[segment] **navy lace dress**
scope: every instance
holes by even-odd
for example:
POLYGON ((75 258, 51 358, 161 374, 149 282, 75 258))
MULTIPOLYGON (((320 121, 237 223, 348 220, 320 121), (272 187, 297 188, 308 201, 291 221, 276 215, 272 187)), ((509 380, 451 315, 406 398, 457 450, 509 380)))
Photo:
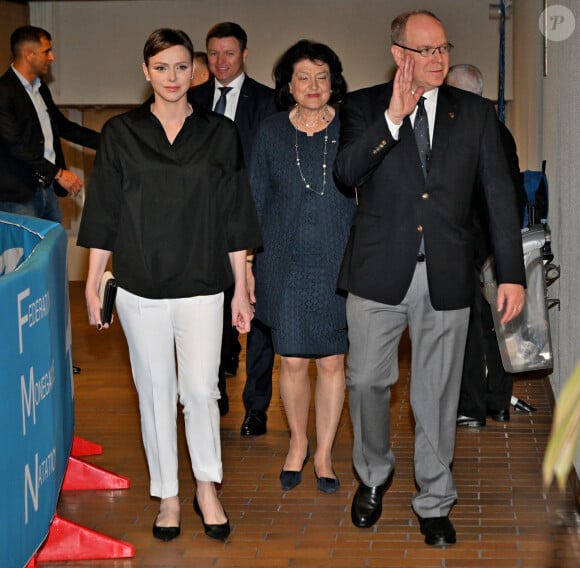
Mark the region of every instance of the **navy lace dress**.
POLYGON ((251 168, 251 184, 259 216, 263 239, 263 250, 257 254, 256 275, 257 317, 271 327, 275 353, 287 356, 318 357, 348 352, 345 306, 346 295, 336 289, 337 279, 355 208, 354 198, 341 192, 334 184, 332 170, 338 146, 339 124, 337 115, 328 127, 326 146, 326 183, 322 196, 325 138, 326 130, 311 136, 296 131, 286 111, 268 118, 262 124, 258 133, 251 168), (306 187, 296 163, 296 139, 298 143, 301 170, 311 189, 306 187))

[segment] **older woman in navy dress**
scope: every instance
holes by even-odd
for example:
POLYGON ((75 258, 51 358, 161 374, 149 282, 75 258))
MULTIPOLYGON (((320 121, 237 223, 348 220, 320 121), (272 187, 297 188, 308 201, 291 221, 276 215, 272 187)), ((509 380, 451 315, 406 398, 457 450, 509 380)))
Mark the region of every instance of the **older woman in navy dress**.
POLYGON ((290 110, 274 115, 263 121, 256 140, 251 168, 251 183, 263 235, 263 250, 258 253, 255 293, 257 316, 271 328, 275 351, 281 356, 280 391, 290 430, 290 447, 280 475, 282 490, 290 490, 301 482, 303 468, 310 454, 307 431, 311 391, 308 372, 310 359, 315 358, 318 376, 315 391, 316 443, 314 466, 318 489, 325 492, 336 492, 341 484, 333 470, 331 453, 343 405, 345 388, 344 355, 347 351, 345 297, 336 290, 336 282, 355 207, 354 199, 338 190, 333 180, 332 172, 338 144, 339 118, 331 104, 338 101, 346 91, 341 64, 336 54, 326 45, 303 40, 288 49, 276 65, 274 72, 279 103, 290 110))

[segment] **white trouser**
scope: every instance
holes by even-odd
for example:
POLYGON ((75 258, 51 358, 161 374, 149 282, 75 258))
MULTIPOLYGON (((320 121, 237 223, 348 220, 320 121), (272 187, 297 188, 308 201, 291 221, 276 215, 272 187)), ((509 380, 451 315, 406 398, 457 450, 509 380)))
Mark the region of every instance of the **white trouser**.
POLYGON ((222 482, 222 464, 221 459, 218 373, 223 322, 223 294, 175 299, 150 299, 139 297, 119 287, 116 302, 116 309, 128 343, 133 376, 139 399, 142 435, 150 474, 150 492, 152 496, 164 498, 178 495, 177 430, 176 426, 178 397, 183 406, 186 436, 195 478, 201 481, 222 482))

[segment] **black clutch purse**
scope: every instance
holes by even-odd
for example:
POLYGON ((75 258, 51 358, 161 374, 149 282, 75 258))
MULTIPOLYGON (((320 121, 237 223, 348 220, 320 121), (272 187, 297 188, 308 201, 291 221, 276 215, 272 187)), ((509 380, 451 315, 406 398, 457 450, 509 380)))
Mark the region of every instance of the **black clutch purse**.
POLYGON ((116 280, 110 271, 105 271, 101 280, 99 288, 99 295, 101 302, 101 324, 111 324, 113 317, 113 310, 115 302, 117 290, 117 285, 116 280))

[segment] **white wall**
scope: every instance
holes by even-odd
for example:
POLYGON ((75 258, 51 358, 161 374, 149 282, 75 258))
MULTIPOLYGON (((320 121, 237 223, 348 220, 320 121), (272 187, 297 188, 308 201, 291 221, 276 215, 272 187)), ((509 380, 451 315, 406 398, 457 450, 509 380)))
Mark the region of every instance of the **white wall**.
MULTIPOLYGON (((59 105, 122 105, 140 103, 147 92, 141 70, 141 49, 149 33, 159 27, 179 27, 190 35, 197 49, 205 49, 205 33, 215 22, 230 20, 240 23, 249 35, 248 73, 260 81, 271 85, 271 72, 274 61, 291 44, 302 38, 314 39, 328 44, 337 52, 343 63, 346 77, 351 90, 387 80, 392 64, 389 49, 389 30, 392 19, 401 12, 414 7, 408 0, 367 0, 363 2, 352 0, 193 0, 129 1, 76 1, 30 2, 31 22, 47 29, 53 34, 53 43, 57 59, 53 67, 54 81, 50 86, 59 105)), ((432 0, 425 4, 441 18, 446 27, 449 40, 457 46, 451 58, 454 63, 474 63, 482 69, 486 82, 485 95, 493 99, 497 98, 498 47, 499 43, 498 20, 489 19, 489 0, 471 0, 465 3, 454 0, 432 0)), ((511 22, 508 22, 508 72, 507 95, 511 97, 511 22)))
MULTIPOLYGON (((562 267, 563 276, 558 283, 557 291, 562 301, 562 311, 554 313, 557 353, 557 366, 551 381, 557 396, 580 359, 580 297, 577 278, 580 273, 580 181, 580 92, 578 88, 580 76, 580 3, 576 0, 562 0, 557 3, 567 7, 575 14, 576 30, 570 38, 564 41, 549 41, 548 46, 548 57, 547 76, 542 78, 543 89, 542 106, 542 147, 550 182, 551 209, 550 216, 558 261, 562 267)), ((576 471, 580 473, 580 446, 576 458, 576 471)))
MULTIPOLYGON (((517 0, 514 13, 515 77, 515 104, 514 123, 521 163, 531 169, 538 169, 542 160, 546 160, 550 191, 549 221, 552 229, 552 245, 556 263, 561 264, 561 278, 548 289, 549 296, 561 299, 561 310, 551 309, 550 317, 554 354, 554 372, 550 378, 556 399, 580 358, 580 297, 576 278, 580 271, 580 193, 578 189, 580 174, 580 94, 578 87, 580 80, 580 4, 577 0, 560 0, 556 3, 569 8, 575 17, 576 29, 566 41, 547 41, 547 73, 544 77, 544 38, 537 24, 544 9, 544 0, 517 0)), ((580 447, 575 460, 575 471, 580 474, 580 447)))

